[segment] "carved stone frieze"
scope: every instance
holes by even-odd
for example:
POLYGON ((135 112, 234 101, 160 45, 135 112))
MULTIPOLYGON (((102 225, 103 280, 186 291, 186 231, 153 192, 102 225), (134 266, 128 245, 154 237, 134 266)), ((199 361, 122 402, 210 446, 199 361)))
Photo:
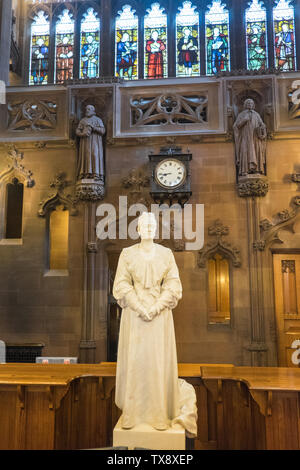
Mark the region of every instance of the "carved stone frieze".
POLYGON ((171 93, 169 94, 164 94, 154 97, 132 97, 130 101, 132 120, 132 126, 146 126, 168 125, 167 124, 175 125, 195 123, 207 123, 207 114, 208 100, 207 96, 198 95, 192 96, 183 96, 176 93, 171 93))
POLYGON ((62 205, 64 208, 64 210, 69 210, 71 216, 75 216, 78 212, 76 206, 76 200, 70 195, 66 195, 64 189, 70 184, 65 178, 65 173, 59 172, 55 177, 55 178, 50 184, 50 188, 54 188, 55 192, 51 193, 45 200, 40 203, 41 208, 39 209, 38 214, 41 217, 45 217, 49 211, 55 210, 56 206, 62 205))
POLYGON ((269 185, 268 181, 266 177, 262 175, 247 175, 249 176, 239 178, 239 181, 237 185, 238 192, 240 197, 265 197, 269 190, 269 185))
POLYGON ((34 131, 43 131, 49 129, 55 129, 57 122, 57 106, 56 102, 48 100, 42 100, 28 99, 24 101, 17 101, 8 103, 8 112, 9 116, 8 125, 8 130, 19 131, 21 132, 28 129, 34 131))
POLYGON ((242 262, 241 261, 240 250, 235 247, 231 245, 231 243, 225 241, 222 237, 229 235, 229 229, 226 225, 225 227, 220 220, 216 220, 213 225, 208 228, 208 234, 211 236, 215 236, 215 240, 207 243, 204 247, 198 254, 198 266, 205 269, 208 258, 216 253, 220 253, 225 256, 231 260, 233 266, 237 268, 241 267, 242 262))

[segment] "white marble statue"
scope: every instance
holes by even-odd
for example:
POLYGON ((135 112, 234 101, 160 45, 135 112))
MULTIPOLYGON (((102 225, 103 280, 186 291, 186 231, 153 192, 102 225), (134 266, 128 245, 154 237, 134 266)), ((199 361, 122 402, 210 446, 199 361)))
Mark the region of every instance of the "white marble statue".
POLYGON ((113 287, 113 295, 122 309, 117 362, 115 404, 122 410, 121 427, 128 430, 141 423, 148 423, 158 430, 164 430, 181 425, 185 428, 189 437, 195 437, 197 433, 197 414, 195 390, 192 386, 178 377, 177 355, 172 311, 182 297, 182 287, 176 262, 171 250, 153 242, 157 228, 155 214, 145 212, 138 218, 138 232, 141 238, 141 242, 122 250, 119 259, 113 287))

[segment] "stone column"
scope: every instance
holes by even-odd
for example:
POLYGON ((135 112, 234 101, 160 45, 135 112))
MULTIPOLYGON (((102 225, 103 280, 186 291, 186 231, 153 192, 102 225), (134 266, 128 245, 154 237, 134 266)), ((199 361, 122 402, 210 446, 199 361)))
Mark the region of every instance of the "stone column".
POLYGON ((11 38, 12 16, 12 0, 0 0, 0 80, 4 81, 8 86, 9 82, 9 70, 10 58, 11 38))
POLYGON ((260 198, 265 196, 268 191, 268 185, 267 178, 262 176, 258 178, 257 176, 252 178, 250 174, 244 181, 239 183, 238 188, 240 197, 246 197, 248 232, 249 277, 250 304, 251 320, 251 342, 247 348, 251 355, 251 366, 267 366, 267 356, 268 348, 266 344, 265 333, 264 308, 264 287, 263 264, 263 254, 265 247, 265 242, 261 240, 260 233, 260 212, 259 208, 260 202, 260 198))
POLYGON ((86 202, 84 209, 84 265, 82 311, 82 329, 80 347, 80 363, 94 363, 96 356, 95 325, 95 274, 96 276, 95 270, 97 250, 96 233, 94 229, 95 223, 96 206, 95 202, 86 202))

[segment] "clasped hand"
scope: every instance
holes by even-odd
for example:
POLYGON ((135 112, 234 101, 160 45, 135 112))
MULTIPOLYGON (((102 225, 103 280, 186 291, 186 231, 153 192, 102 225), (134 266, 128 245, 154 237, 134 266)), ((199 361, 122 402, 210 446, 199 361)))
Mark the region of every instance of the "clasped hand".
POLYGON ((143 320, 147 322, 149 322, 153 320, 153 318, 159 314, 161 309, 159 307, 157 304, 154 304, 153 306, 148 309, 141 305, 138 310, 138 316, 143 320))

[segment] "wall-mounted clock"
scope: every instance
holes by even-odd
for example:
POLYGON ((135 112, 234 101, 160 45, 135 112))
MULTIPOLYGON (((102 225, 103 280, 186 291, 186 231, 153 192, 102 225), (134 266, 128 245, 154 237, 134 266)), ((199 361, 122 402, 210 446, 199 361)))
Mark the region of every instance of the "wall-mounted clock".
POLYGON ((189 153, 185 154, 178 148, 162 148, 160 154, 149 156, 152 177, 151 180, 151 190, 150 194, 156 203, 161 204, 167 202, 171 204, 178 202, 182 206, 188 201, 192 194, 191 187, 190 160, 191 162, 193 156, 189 153))

